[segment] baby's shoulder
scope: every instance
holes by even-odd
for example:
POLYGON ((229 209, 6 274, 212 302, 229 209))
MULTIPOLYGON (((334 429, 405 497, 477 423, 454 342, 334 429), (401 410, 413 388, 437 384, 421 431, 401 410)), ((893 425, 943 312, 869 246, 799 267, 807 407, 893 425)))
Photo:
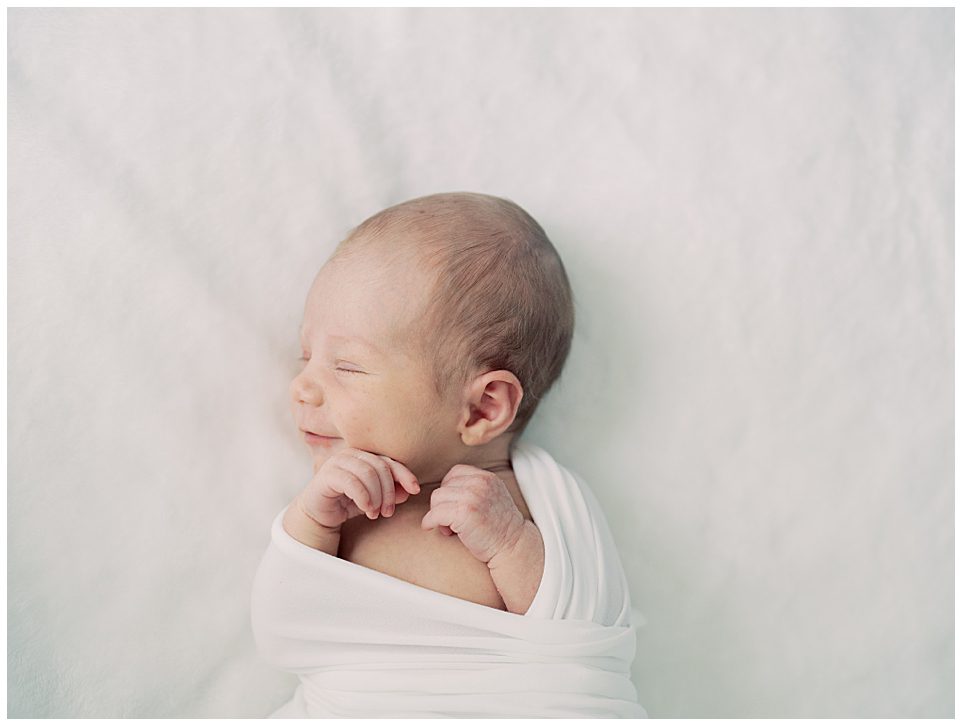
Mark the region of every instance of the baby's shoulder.
POLYGON ((467 550, 456 535, 444 536, 439 529, 425 531, 419 526, 428 509, 410 502, 397 508, 393 517, 369 520, 365 517, 356 517, 343 524, 338 553, 338 557, 428 589, 461 599, 502 610, 507 609, 494 584, 486 564, 479 561, 467 550))

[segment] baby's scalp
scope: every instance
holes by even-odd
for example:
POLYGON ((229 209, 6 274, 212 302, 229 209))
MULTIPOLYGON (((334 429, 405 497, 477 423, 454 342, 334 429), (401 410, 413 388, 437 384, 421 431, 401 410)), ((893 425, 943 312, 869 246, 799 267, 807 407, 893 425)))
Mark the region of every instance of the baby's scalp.
MULTIPOLYGON (((525 392, 509 432, 521 435, 542 399, 561 374, 571 346, 575 319, 573 294, 561 257, 538 222, 516 203, 503 198, 478 193, 454 192, 423 196, 386 208, 360 223, 338 246, 328 262, 374 250, 384 265, 401 268, 412 262, 424 271, 430 289, 422 292, 422 308, 413 315, 409 329, 398 332, 398 345, 412 346, 411 354, 427 360, 437 395, 446 400, 476 375, 491 370, 510 370, 519 380, 525 392)), ((403 291, 405 280, 399 279, 399 290, 403 291)))

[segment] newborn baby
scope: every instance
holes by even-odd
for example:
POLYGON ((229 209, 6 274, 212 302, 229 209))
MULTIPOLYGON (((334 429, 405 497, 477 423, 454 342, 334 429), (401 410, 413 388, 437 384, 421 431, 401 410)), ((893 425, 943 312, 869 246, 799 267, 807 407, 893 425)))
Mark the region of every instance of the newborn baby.
POLYGON ((559 375, 570 347, 574 321, 572 295, 562 262, 539 224, 515 203, 483 194, 451 193, 418 198, 384 210, 355 228, 318 273, 308 293, 301 332, 304 367, 290 385, 292 414, 313 456, 314 477, 286 511, 282 526, 292 537, 311 547, 436 591, 514 613, 525 613, 539 586, 544 564, 544 545, 510 467, 509 448, 535 411, 538 402, 559 375))
POLYGON ((252 586, 251 620, 258 651, 272 665, 298 675, 301 684, 272 717, 645 717, 629 675, 636 645, 627 581, 602 509, 587 484, 536 444, 519 438, 546 392, 560 376, 571 345, 574 321, 573 294, 561 260, 539 224, 513 202, 483 194, 451 193, 417 198, 381 211, 352 230, 317 274, 307 296, 301 332, 303 366, 290 385, 292 415, 313 458, 313 478, 273 520, 270 539, 252 586))

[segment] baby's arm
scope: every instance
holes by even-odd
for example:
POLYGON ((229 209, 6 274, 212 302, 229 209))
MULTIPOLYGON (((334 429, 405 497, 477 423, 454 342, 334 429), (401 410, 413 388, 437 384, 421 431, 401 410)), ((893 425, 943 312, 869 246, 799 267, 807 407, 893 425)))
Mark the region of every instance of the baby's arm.
POLYGON ((337 555, 340 536, 340 527, 332 528, 326 527, 317 522, 306 513, 302 507, 299 496, 291 502, 284 516, 283 527, 294 539, 312 548, 323 551, 333 556, 337 555))
POLYGON ((509 612, 523 615, 529 608, 539 588, 544 570, 544 543, 538 527, 531 520, 526 520, 521 536, 512 548, 498 553, 487 563, 491 577, 509 612))
POLYGON ((525 519, 504 482, 495 473, 470 465, 456 464, 441 481, 441 487, 431 494, 431 509, 422 519, 421 528, 429 530, 439 526, 444 534, 456 533, 462 543, 475 558, 487 564, 493 582, 509 612, 523 614, 528 610, 539 588, 544 569, 544 542, 539 530, 533 522, 525 519))

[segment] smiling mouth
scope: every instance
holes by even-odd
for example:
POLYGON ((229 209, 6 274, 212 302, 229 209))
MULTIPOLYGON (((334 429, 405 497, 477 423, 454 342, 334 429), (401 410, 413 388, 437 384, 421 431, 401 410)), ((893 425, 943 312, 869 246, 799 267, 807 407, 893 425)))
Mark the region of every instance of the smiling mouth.
POLYGON ((320 444, 321 443, 326 443, 338 440, 338 437, 329 437, 318 435, 308 431, 304 431, 304 436, 308 443, 320 444))

